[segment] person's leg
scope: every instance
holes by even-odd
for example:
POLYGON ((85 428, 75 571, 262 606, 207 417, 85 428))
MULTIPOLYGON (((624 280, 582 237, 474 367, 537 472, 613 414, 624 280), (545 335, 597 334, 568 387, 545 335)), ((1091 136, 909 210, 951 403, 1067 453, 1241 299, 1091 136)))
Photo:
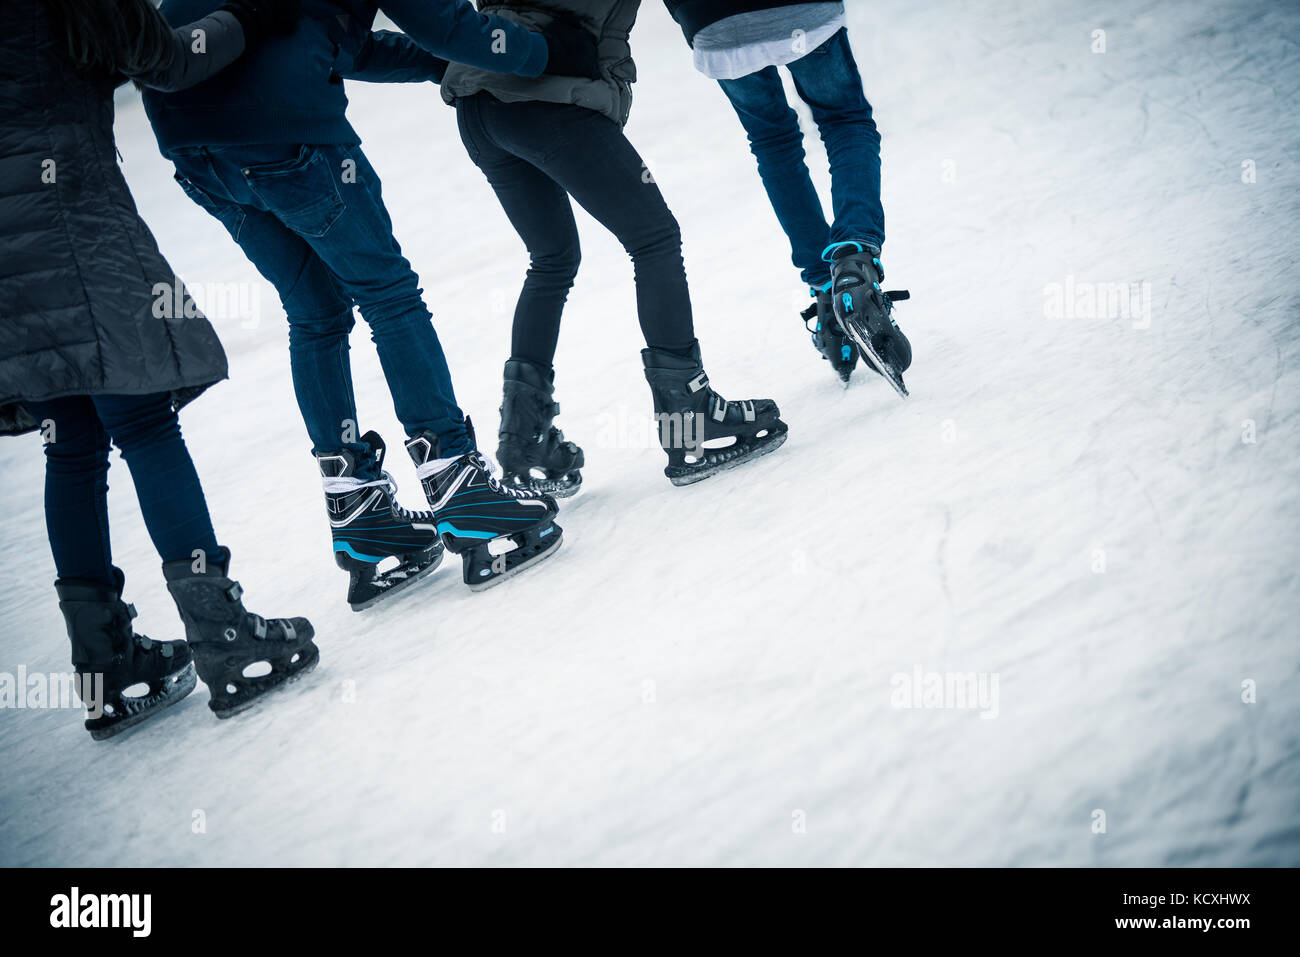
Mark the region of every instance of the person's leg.
POLYGON ((438 435, 446 455, 459 455, 472 449, 463 415, 456 402, 449 369, 416 276, 393 235, 392 223, 383 201, 379 178, 358 147, 330 145, 273 148, 296 151, 292 159, 267 159, 268 148, 230 148, 211 151, 216 171, 235 199, 269 212, 308 245, 338 282, 339 289, 358 306, 371 331, 399 419, 410 437, 430 430, 438 435))
POLYGON ((98 583, 110 588, 116 583, 112 561, 106 495, 110 445, 90 398, 77 396, 24 404, 45 432, 46 473, 44 503, 48 536, 59 579, 98 583))
POLYGON ((366 459, 368 447, 356 441, 359 429, 350 364, 349 335, 354 325, 352 302, 318 256, 304 240, 269 213, 236 200, 216 173, 205 150, 190 150, 174 155, 180 183, 193 200, 224 224, 259 273, 277 289, 289 326, 290 359, 295 395, 315 454, 348 450, 366 459))
POLYGON ((809 105, 826 147, 830 165, 834 219, 830 239, 832 243, 856 240, 881 248, 885 238, 884 212, 881 202, 880 136, 873 118, 872 109, 864 94, 862 80, 849 43, 847 29, 841 29, 830 39, 809 54, 789 65, 799 95, 809 105))
POLYGON ((534 166, 495 145, 483 130, 480 112, 481 97, 469 97, 457 102, 458 120, 464 145, 494 190, 505 213, 529 252, 530 265, 515 311, 512 331, 511 358, 531 362, 548 369, 553 365, 563 309, 581 261, 579 236, 568 194, 555 181, 534 166))
POLYGON ((222 551, 215 537, 199 478, 182 436, 177 416, 168 394, 144 395, 96 395, 91 400, 105 431, 120 450, 130 470, 143 517, 150 536, 163 562, 192 560, 197 550, 212 560, 222 551))
POLYGON ((790 107, 777 68, 768 68, 737 79, 719 81, 747 133, 752 152, 757 160, 759 174, 777 217, 791 244, 792 260, 808 285, 821 288, 829 281, 829 267, 822 261, 822 253, 830 240, 831 231, 807 166, 802 134, 796 112, 790 107))
POLYGON ((653 178, 646 174, 647 167, 616 123, 599 113, 577 106, 533 102, 508 105, 485 97, 481 103, 485 129, 498 145, 542 170, 618 238, 633 260, 640 326, 648 346, 681 352, 689 350, 695 339, 690 299, 682 255, 680 229, 653 178))

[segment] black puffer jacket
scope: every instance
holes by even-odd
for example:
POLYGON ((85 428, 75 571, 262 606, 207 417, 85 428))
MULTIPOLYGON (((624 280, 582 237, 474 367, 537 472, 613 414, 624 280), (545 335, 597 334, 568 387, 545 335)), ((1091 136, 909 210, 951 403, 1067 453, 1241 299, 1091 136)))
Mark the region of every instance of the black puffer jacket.
MULTIPOLYGON (((203 316, 166 318, 176 310, 158 306, 161 288, 173 289, 179 283, 138 213, 118 166, 113 135, 113 89, 125 78, 73 68, 41 0, 4 0, 0 5, 0 434, 18 434, 38 426, 20 402, 68 395, 172 393, 177 409, 227 374, 227 360, 213 328, 203 316)), ((144 84, 175 88, 198 82, 237 58, 243 49, 243 32, 232 15, 220 13, 173 33, 174 53, 163 68, 138 78, 144 84), (207 31, 206 54, 195 57, 188 41, 194 27, 207 31)))

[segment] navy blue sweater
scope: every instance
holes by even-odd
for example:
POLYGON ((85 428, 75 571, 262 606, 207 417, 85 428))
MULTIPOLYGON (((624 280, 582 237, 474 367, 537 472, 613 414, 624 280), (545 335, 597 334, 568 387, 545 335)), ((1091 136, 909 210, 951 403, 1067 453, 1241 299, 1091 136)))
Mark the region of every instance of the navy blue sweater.
MULTIPOLYGON (((527 77, 540 75, 549 57, 545 38, 503 18, 478 14, 468 0, 303 0, 304 17, 291 35, 271 38, 214 78, 177 94, 146 91, 144 105, 163 153, 185 146, 220 146, 282 143, 355 144, 361 142, 346 117, 347 100, 342 80, 348 78, 377 82, 440 81, 448 60, 527 77), (380 8, 407 34, 370 30, 380 8)), ((163 0, 161 11, 173 25, 195 21, 218 7, 222 0, 163 0)))

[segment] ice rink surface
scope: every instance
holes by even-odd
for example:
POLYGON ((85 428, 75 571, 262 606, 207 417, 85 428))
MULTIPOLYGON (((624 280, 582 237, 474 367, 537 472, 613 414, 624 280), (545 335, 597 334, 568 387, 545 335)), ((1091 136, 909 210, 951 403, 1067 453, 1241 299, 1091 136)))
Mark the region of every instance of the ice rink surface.
MULTIPOLYGON (((730 106, 702 75, 662 5, 647 1, 632 40, 640 74, 629 131, 681 222, 706 368, 724 396, 777 398, 791 435, 778 454, 689 489, 669 486, 650 436, 630 264, 614 239, 580 215, 585 257, 556 358, 560 426, 587 451, 586 491, 562 511, 566 544, 555 560, 488 593, 469 594, 454 559, 415 593, 361 616, 347 609, 306 437, 290 390, 283 312, 222 227, 186 199, 157 150, 136 96, 122 92, 116 132, 126 175, 165 255, 210 311, 231 358, 231 375, 181 417, 219 529, 254 612, 311 617, 323 655, 316 673, 255 712, 219 724, 201 688, 166 717, 113 744, 92 744, 74 711, 0 710, 0 863, 79 865, 395 864, 1300 865, 1300 297, 1295 283, 1300 252, 1300 7, 1277 2, 849 2, 851 36, 884 139, 887 285, 912 289, 896 315, 916 350, 907 402, 861 371, 845 391, 812 349, 795 312, 807 303, 730 106), (987 693, 974 707, 924 707, 928 677, 974 676, 987 693), (243 282, 259 307, 244 319, 214 298, 243 282)), ((400 241, 421 277, 465 407, 491 451, 510 316, 527 260, 433 86, 349 86, 352 118, 381 177, 400 241)), ((43 527, 40 439, 0 442, 6 516, 0 530, 0 672, 67 670, 68 654, 43 527)), ((182 633, 137 509, 127 469, 116 455, 110 477, 114 546, 144 633, 166 639, 182 633)), ((406 506, 422 502, 363 322, 352 345, 362 425, 386 435, 406 506)), ((809 159, 825 185, 825 153, 813 135, 809 159)))

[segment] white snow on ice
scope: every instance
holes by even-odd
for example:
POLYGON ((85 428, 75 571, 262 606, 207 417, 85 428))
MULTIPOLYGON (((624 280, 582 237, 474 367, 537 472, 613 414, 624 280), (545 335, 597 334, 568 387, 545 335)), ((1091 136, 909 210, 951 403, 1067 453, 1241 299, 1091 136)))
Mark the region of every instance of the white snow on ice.
MULTIPOLYGON (((360 616, 347 610, 304 432, 291 394, 283 317, 276 300, 218 224, 182 196, 131 93, 121 96, 117 132, 128 180, 167 257, 190 284, 253 282, 263 306, 256 325, 214 307, 233 373, 182 416, 218 528, 255 612, 311 616, 323 661, 310 679, 230 723, 212 718, 202 687, 167 717, 114 744, 92 744, 74 711, 0 712, 0 864, 803 864, 1220 865, 1300 863, 1300 546, 1300 297, 1295 290, 1300 212, 1300 7, 1273 2, 850 3, 852 38, 884 136, 888 280, 915 293, 898 314, 917 352, 906 403, 861 373, 845 392, 812 350, 794 312, 806 302, 735 118, 719 91, 701 76, 662 6, 650 0, 633 38, 641 74, 630 132, 682 223, 703 351, 714 383, 727 397, 774 396, 790 425, 789 443, 773 457, 692 488, 671 488, 643 429, 650 399, 640 371, 631 268, 618 244, 584 216, 585 262, 568 312, 557 364, 562 428, 587 449, 587 492, 563 511, 566 546, 551 563, 483 595, 466 591, 454 560, 408 599, 360 616), (892 707, 893 677, 915 670, 998 676, 997 713, 892 707), (1149 292, 1150 317, 1062 319, 1044 315, 1052 284, 1135 284, 1149 292)), ((350 87, 353 119, 383 180, 399 238, 422 278, 463 402, 486 438, 493 434, 510 314, 527 259, 432 87, 350 87)), ((0 598, 0 672, 66 670, 68 655, 42 523, 40 440, 0 442, 5 491, 0 598)), ((123 465, 115 455, 111 501, 115 549, 145 634, 181 635, 123 465)), ((362 323, 352 351, 363 427, 402 437, 362 323)), ((421 503, 412 467, 393 456, 405 504, 421 503)), ((826 157, 814 136, 808 148, 822 184, 826 157)))

